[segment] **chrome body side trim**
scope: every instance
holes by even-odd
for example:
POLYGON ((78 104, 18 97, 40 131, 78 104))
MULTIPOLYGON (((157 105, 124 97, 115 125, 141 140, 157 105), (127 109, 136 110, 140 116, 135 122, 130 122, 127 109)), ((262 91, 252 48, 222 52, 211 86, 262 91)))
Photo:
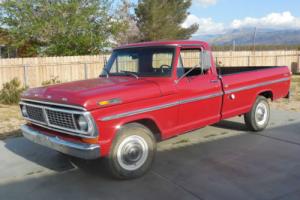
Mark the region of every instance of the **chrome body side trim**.
POLYGON ((174 102, 157 106, 141 109, 133 111, 131 111, 114 115, 102 118, 101 121, 107 121, 120 118, 131 116, 144 113, 162 109, 171 107, 175 106, 179 104, 179 101, 175 101, 177 102, 174 102))
POLYGON ((230 94, 236 92, 238 92, 251 89, 259 87, 273 84, 283 82, 290 80, 290 78, 281 78, 281 79, 269 81, 263 83, 255 84, 243 87, 240 87, 238 88, 225 91, 225 94, 230 94))
MULTIPOLYGON (((109 116, 99 119, 99 120, 103 121, 107 121, 121 118, 138 114, 140 114, 148 112, 157 110, 171 107, 179 105, 193 102, 200 101, 221 96, 224 94, 223 92, 219 92, 221 93, 215 93, 210 95, 194 97, 195 98, 190 98, 170 103, 147 108, 137 110, 118 114, 109 116)), ((259 87, 273 84, 290 80, 290 78, 282 78, 280 79, 252 85, 238 88, 230 90, 225 91, 225 95, 226 94, 230 94, 236 92, 247 90, 259 87)))
POLYGON ((100 145, 96 144, 92 144, 77 142, 73 142, 64 140, 56 136, 52 136, 44 134, 43 132, 35 129, 27 125, 22 125, 21 128, 24 137, 33 142, 47 147, 63 153, 66 154, 80 158, 87 159, 96 159, 100 157, 100 145))
POLYGON ((148 112, 154 111, 171 107, 183 104, 199 101, 207 99, 215 98, 216 97, 221 96, 224 94, 220 92, 221 93, 215 93, 210 95, 194 97, 194 98, 185 99, 180 101, 177 101, 170 103, 160 105, 146 108, 133 111, 131 111, 114 115, 113 115, 99 119, 102 121, 107 121, 121 118, 131 116, 148 112))
POLYGON ((45 101, 32 100, 30 99, 22 98, 21 101, 36 103, 48 105, 59 106, 69 108, 78 109, 83 111, 87 111, 86 110, 84 107, 76 106, 65 104, 56 103, 45 101))
POLYGON ((200 96, 193 98, 191 98, 180 101, 180 104, 184 104, 193 102, 200 101, 213 98, 218 97, 223 95, 223 94, 221 91, 220 93, 216 93, 209 95, 204 96, 200 96))

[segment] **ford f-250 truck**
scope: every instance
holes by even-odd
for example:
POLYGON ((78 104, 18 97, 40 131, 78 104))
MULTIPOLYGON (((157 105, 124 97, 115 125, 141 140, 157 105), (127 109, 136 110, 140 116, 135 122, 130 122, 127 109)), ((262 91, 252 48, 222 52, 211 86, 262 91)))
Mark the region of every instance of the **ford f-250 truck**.
POLYGON ((85 159, 95 159, 103 157, 112 175, 118 178, 126 179, 139 177, 149 170, 155 155, 157 141, 163 140, 239 115, 244 115, 246 125, 253 131, 262 131, 267 127, 270 116, 269 101, 289 96, 291 74, 288 67, 216 67, 209 45, 205 42, 195 41, 165 41, 163 42, 151 42, 131 44, 114 49, 111 56, 99 78, 30 89, 22 95, 20 106, 22 115, 29 122, 21 127, 23 134, 27 139, 65 154, 85 159))

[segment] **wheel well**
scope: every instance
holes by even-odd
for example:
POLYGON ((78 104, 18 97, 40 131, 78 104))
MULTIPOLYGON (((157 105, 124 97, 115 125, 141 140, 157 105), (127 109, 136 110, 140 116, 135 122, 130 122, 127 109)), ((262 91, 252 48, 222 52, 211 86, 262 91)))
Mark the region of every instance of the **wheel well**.
POLYGON ((273 95, 272 91, 267 91, 260 93, 259 96, 264 96, 265 98, 273 100, 273 95))
MULTIPOLYGON (((157 125, 153 120, 149 119, 142 119, 140 120, 139 120, 133 122, 139 123, 145 126, 150 129, 153 134, 158 142, 159 141, 161 140, 161 132, 157 125)), ((132 123, 131 121, 130 123, 132 123)))

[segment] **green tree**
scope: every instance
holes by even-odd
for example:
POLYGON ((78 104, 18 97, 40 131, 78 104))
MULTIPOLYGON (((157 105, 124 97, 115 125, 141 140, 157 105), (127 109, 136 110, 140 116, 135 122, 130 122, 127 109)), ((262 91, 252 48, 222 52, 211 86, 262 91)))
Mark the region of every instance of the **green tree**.
POLYGON ((187 17, 189 13, 187 11, 191 5, 191 0, 140 0, 135 11, 137 19, 137 25, 141 33, 142 39, 144 41, 158 40, 177 39, 189 39, 192 34, 196 32, 198 28, 197 23, 187 28, 183 28, 182 24, 187 17))
POLYGON ((4 29, 0 27, 0 45, 8 45, 10 41, 10 38, 8 32, 4 29))
POLYGON ((75 55, 94 54, 99 52, 99 49, 110 46, 112 38, 125 26, 119 26, 120 22, 111 16, 111 0, 12 0, 5 0, 0 3, 0 22, 7 30, 12 38, 12 46, 18 48, 18 52, 24 56, 47 55, 52 56, 75 55))
POLYGON ((118 34, 115 38, 116 41, 118 45, 126 44, 139 41, 140 40, 139 35, 140 37, 140 33, 136 23, 136 18, 134 14, 134 10, 135 4, 131 2, 129 1, 131 0, 121 0, 118 6, 116 17, 121 21, 123 26, 118 34))

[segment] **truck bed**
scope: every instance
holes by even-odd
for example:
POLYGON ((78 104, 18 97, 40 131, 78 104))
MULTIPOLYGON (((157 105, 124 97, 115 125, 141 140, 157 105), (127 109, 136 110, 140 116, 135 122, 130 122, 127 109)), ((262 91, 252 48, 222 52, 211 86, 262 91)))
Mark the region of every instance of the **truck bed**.
POLYGON ((224 93, 225 94, 224 99, 222 111, 222 115, 224 119, 249 112, 257 96, 266 91, 270 97, 274 100, 284 97, 288 94, 290 83, 290 73, 288 67, 266 66, 257 67, 218 67, 218 72, 221 77, 224 93))
POLYGON ((278 68, 280 67, 274 66, 259 66, 243 67, 233 67, 227 66, 229 67, 217 67, 217 68, 219 75, 226 75, 224 76, 228 75, 241 73, 246 72, 260 70, 265 69, 278 68))

